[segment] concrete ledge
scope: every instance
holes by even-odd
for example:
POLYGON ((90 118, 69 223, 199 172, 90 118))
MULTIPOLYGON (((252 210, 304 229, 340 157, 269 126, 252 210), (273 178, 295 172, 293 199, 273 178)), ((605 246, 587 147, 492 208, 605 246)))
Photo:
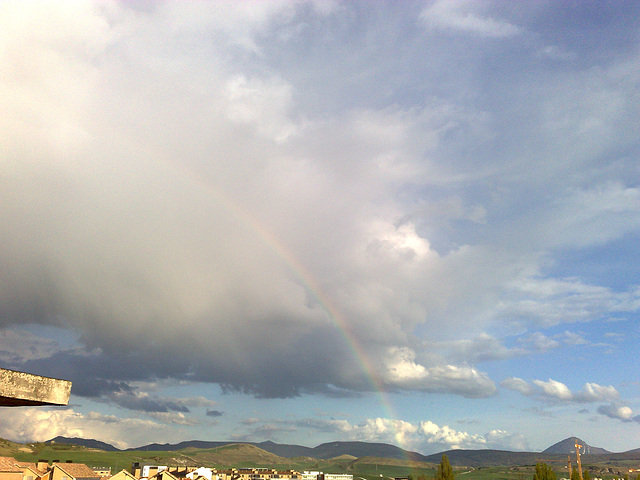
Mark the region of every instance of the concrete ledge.
POLYGON ((9 370, 0 368, 0 406, 26 406, 49 405, 67 405, 69 400, 71 385, 70 381, 62 380, 9 370))

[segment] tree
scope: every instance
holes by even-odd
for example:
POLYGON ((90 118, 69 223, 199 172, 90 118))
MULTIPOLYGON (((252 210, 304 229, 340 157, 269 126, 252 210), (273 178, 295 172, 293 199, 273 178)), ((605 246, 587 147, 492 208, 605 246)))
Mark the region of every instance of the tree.
POLYGON ((588 470, 585 469, 583 472, 583 480, 591 480, 590 474, 589 474, 588 470))
POLYGON ((570 480, 579 480, 579 473, 577 467, 574 466, 571 473, 570 478, 570 480))
POLYGON ((551 467, 545 463, 537 463, 535 467, 535 472, 533 476, 533 480, 556 480, 556 476, 555 473, 551 467))
POLYGON ((447 454, 443 454, 440 464, 438 465, 435 480, 454 480, 453 470, 446 455, 447 454))

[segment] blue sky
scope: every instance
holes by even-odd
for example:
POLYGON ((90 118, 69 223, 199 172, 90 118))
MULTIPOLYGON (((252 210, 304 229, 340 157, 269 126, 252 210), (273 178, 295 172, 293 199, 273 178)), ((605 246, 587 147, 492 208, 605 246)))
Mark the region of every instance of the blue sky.
POLYGON ((0 365, 74 381, 68 408, 19 408, 0 412, 0 436, 19 441, 43 441, 58 435, 92 437, 122 447, 196 439, 283 442, 313 446, 336 439, 387 442, 426 454, 453 448, 492 448, 539 451, 571 435, 615 452, 636 448, 640 421, 639 341, 640 125, 636 116, 640 106, 640 5, 632 2, 475 2, 459 0, 415 2, 0 2, 0 128, 3 150, 0 167, 0 365))

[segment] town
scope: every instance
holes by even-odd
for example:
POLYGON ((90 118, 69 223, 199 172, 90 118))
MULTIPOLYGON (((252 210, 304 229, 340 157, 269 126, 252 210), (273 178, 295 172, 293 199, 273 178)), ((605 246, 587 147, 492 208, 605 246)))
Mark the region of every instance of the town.
POLYGON ((11 457, 0 457, 0 480, 273 480, 277 479, 286 480, 353 480, 353 475, 347 474, 334 474, 317 471, 308 471, 298 472, 294 470, 279 471, 274 469, 264 468, 242 468, 220 469, 197 466, 169 466, 132 464, 131 471, 124 469, 112 475, 111 468, 93 468, 82 463, 64 462, 40 460, 36 462, 21 462, 11 457))

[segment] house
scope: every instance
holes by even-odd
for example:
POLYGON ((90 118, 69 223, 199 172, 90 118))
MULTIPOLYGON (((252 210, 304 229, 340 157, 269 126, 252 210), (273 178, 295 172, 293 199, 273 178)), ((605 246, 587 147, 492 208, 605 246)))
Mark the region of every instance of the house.
POLYGON ((150 477, 149 476, 149 480, 179 480, 179 477, 178 477, 167 470, 166 469, 156 473, 156 474, 150 477))
POLYGON ((48 470, 48 462, 45 467, 41 463, 37 464, 28 462, 17 462, 17 464, 23 468, 23 480, 39 480, 48 470))
POLYGON ((23 480, 24 474, 24 468, 19 465, 14 458, 10 457, 0 457, 0 480, 23 480))
POLYGON ((109 480, 138 480, 135 476, 124 469, 109 478, 111 479, 109 480))
POLYGON ((200 467, 190 472, 186 475, 186 479, 195 480, 199 478, 208 480, 212 480, 213 474, 218 472, 214 469, 204 467, 200 467))
POLYGON ((78 463, 54 463, 48 475, 48 480, 102 480, 99 474, 97 473, 91 468, 84 464, 78 463))

